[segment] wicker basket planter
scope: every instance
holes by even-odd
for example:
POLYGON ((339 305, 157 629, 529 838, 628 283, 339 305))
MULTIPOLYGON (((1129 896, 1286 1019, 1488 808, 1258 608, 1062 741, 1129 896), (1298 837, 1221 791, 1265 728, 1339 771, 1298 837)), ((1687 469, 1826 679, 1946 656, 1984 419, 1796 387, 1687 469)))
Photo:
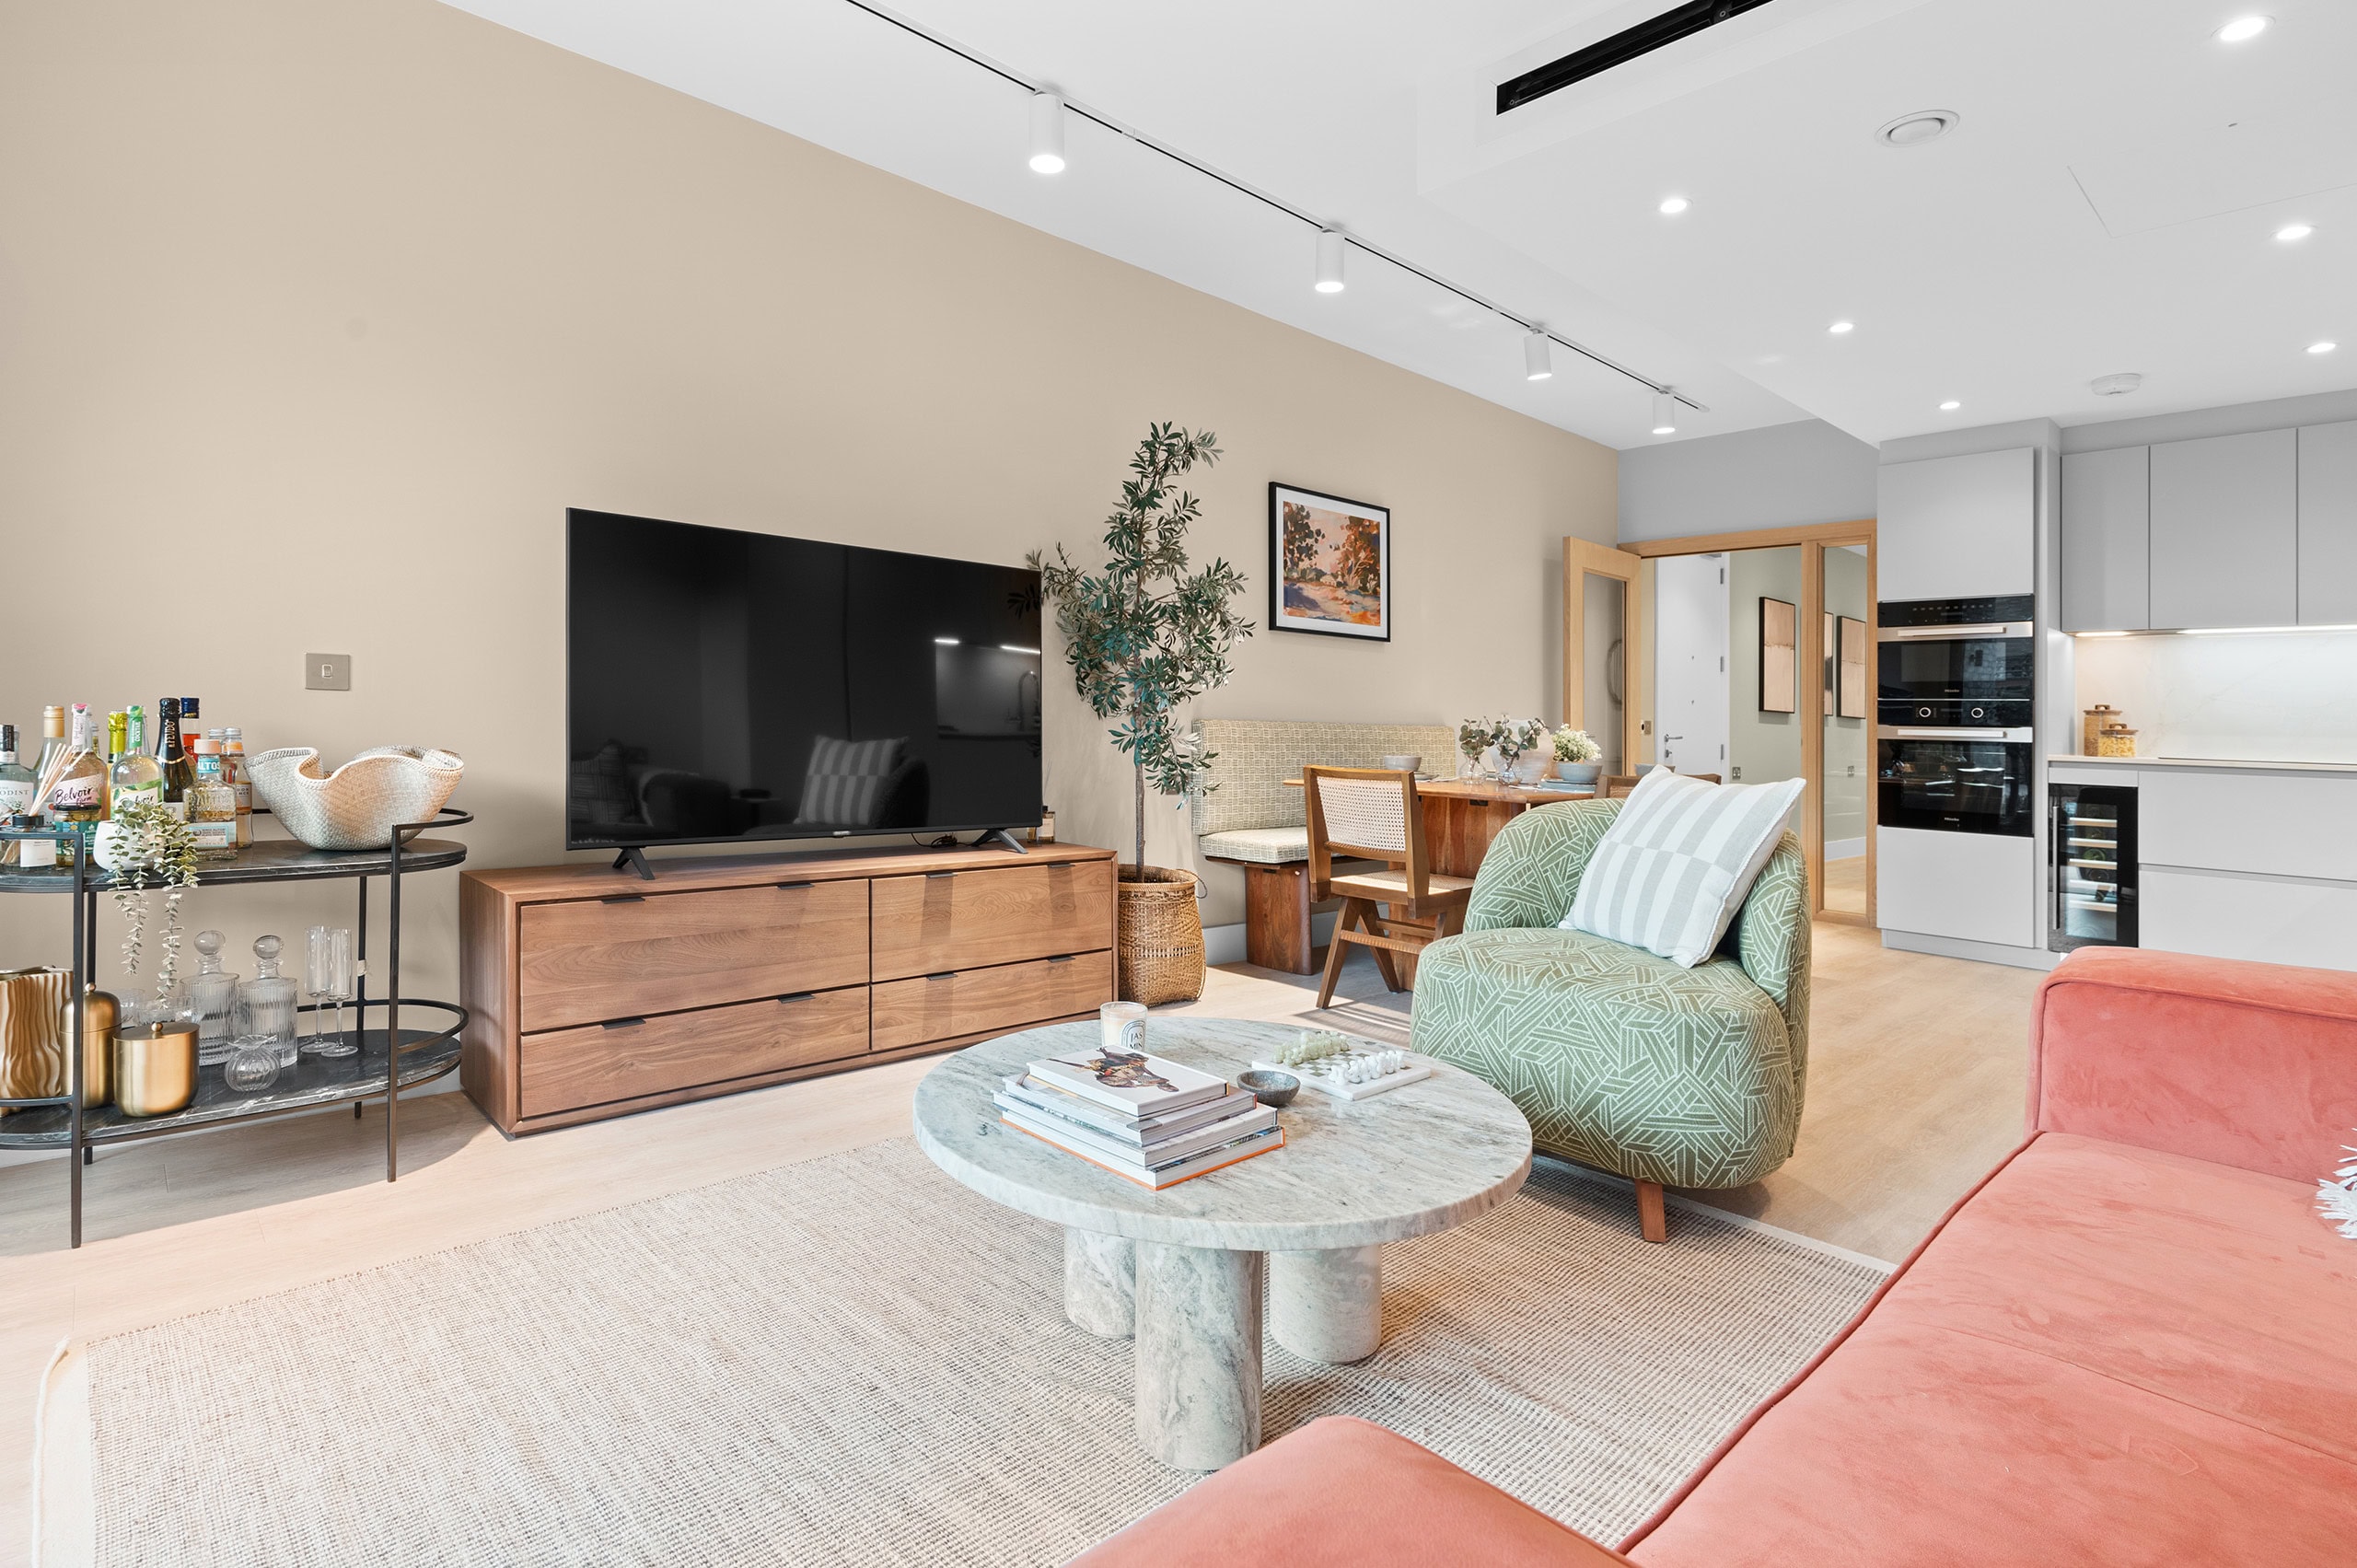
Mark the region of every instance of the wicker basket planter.
POLYGON ((447 800, 464 771, 460 758, 447 750, 401 747, 376 748, 363 752, 329 773, 321 770, 317 748, 291 747, 265 750, 250 761, 255 794, 294 837, 313 849, 349 851, 386 847, 395 825, 431 819, 447 800))
POLYGON ((1152 1005, 1200 998, 1206 976, 1205 952, 1195 875, 1183 870, 1149 866, 1140 869, 1125 864, 1119 868, 1117 881, 1117 990, 1120 999, 1152 1005))

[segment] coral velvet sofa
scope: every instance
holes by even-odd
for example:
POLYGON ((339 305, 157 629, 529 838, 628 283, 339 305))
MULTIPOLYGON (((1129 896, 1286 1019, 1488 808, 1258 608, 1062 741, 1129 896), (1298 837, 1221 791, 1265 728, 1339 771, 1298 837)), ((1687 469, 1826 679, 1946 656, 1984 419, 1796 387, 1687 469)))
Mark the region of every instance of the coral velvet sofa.
POLYGON ((2113 949, 2086 949, 2070 956, 2040 986, 2033 1016, 2027 1139, 1945 1218, 1840 1337, 1743 1423, 1616 1551, 1585 1539, 1405 1439, 1363 1421, 1321 1420, 1216 1475, 1079 1559, 1088 1568, 1186 1568, 1213 1564, 1709 1565, 2078 1564, 2357 1564, 2357 1243, 2337 1236, 2315 1210, 2316 1187, 2357 1127, 2357 974, 2113 949))

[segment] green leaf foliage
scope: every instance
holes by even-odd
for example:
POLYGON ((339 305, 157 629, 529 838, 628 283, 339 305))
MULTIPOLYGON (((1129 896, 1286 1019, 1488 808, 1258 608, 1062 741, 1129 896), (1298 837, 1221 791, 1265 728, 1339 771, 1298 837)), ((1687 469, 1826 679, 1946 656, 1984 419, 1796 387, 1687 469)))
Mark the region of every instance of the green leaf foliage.
POLYGON ((1221 558, 1193 571, 1185 546, 1186 533, 1201 514, 1200 500, 1175 482, 1199 465, 1211 467, 1220 457, 1214 435, 1156 423, 1140 444, 1102 539, 1109 558, 1101 569, 1086 572, 1071 563, 1062 546, 1028 557, 1056 613, 1077 691, 1099 717, 1116 721, 1109 730, 1115 745, 1131 759, 1138 782, 1137 862, 1143 865, 1144 792, 1179 796, 1194 786, 1198 771, 1211 756, 1190 749, 1177 730, 1177 713, 1185 703, 1230 679, 1232 645, 1254 630, 1233 603, 1246 590, 1244 575, 1221 558))

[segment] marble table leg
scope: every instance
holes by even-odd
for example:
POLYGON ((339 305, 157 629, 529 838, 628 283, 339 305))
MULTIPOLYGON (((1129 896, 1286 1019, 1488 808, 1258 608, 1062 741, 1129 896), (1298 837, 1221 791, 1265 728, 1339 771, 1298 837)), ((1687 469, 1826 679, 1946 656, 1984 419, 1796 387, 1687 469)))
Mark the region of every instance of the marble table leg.
POLYGON ((1356 1362, 1375 1353, 1381 1342, 1381 1253, 1378 1245, 1318 1251, 1268 1253, 1270 1329, 1279 1344, 1310 1360, 1331 1364, 1356 1362))
POLYGON ((1086 1331, 1104 1338, 1127 1338, 1133 1334, 1136 1270, 1134 1243, 1124 1237, 1067 1226, 1064 1242, 1064 1305, 1069 1321, 1086 1331))
POLYGON ((1172 1469, 1204 1471, 1221 1468, 1255 1451, 1261 1435, 1264 1254, 1138 1241, 1136 1245, 1135 1365, 1136 1427, 1140 1441, 1153 1458, 1172 1469))

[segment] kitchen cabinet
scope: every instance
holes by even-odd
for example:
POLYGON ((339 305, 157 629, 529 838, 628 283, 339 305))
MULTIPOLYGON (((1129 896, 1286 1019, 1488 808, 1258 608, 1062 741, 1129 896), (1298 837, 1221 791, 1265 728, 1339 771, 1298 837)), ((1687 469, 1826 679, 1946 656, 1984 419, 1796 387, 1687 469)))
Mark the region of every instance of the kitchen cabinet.
POLYGON ((2282 429, 2161 444, 2151 447, 2150 626, 2158 629, 2289 626, 2298 621, 2298 438, 2295 430, 2282 429))
POLYGON ((2143 867, 2141 874, 2140 946, 2147 949, 2325 969, 2357 970, 2357 884, 2305 878, 2264 878, 2202 870, 2143 867))
POLYGON ((2033 593, 2035 589, 2036 451, 2026 447, 1887 465, 1879 469, 1876 538, 1877 596, 1885 602, 2033 593))
POLYGON ((2038 865, 2036 842, 2030 836, 1930 830, 1884 826, 1876 828, 1876 923, 1884 930, 2025 948, 2040 945, 2037 923, 2038 865))
POLYGON ((2357 421, 2302 427, 2298 433, 2297 619, 2306 625, 2357 625, 2357 421))
POLYGON ((2150 627, 2151 447, 2140 446, 2066 455, 2061 461, 2060 627, 2066 632, 2144 630, 2150 627))

